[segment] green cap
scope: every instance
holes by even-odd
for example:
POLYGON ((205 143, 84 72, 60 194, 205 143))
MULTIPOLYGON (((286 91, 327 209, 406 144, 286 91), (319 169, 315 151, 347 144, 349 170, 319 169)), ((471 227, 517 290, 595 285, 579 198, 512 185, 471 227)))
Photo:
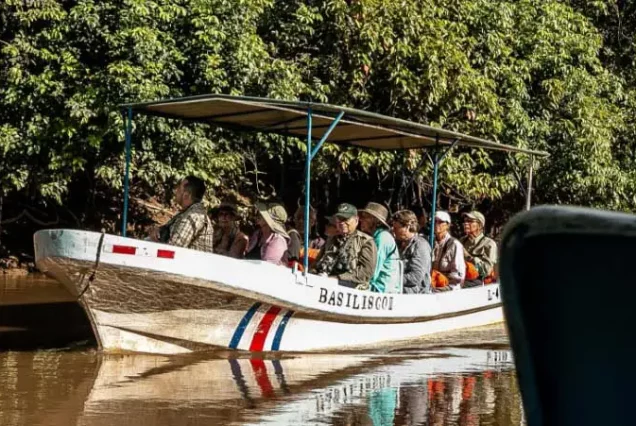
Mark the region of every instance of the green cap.
POLYGON ((358 215, 358 211, 356 207, 354 205, 346 203, 343 203, 339 204, 334 215, 336 217, 344 219, 348 219, 350 218, 358 215))

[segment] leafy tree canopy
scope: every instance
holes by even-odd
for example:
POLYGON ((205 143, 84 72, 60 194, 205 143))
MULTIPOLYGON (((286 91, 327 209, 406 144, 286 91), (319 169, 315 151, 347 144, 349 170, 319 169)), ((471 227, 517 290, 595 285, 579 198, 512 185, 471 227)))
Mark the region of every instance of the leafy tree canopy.
MULTIPOLYGON (((118 194, 122 187, 123 155, 123 118, 116 106, 121 103, 214 92, 291 99, 311 99, 361 108, 520 146, 549 151, 551 158, 540 162, 535 191, 537 202, 578 204, 628 211, 636 205, 634 182, 636 120, 635 23, 636 7, 629 2, 533 0, 308 0, 138 0, 110 1, 4 0, 0 9, 0 195, 67 205, 92 193, 118 194), (68 191, 79 182, 77 193, 68 191)), ((274 186, 257 172, 270 164, 302 165, 303 143, 270 136, 233 134, 203 126, 137 116, 134 129, 133 192, 160 196, 166 183, 191 172, 204 178, 217 192, 262 190, 259 179, 274 186)), ((363 152, 326 146, 314 165, 315 179, 327 184, 343 174, 358 182, 377 181, 383 195, 405 191, 404 183, 413 182, 427 193, 432 169, 420 152, 386 153, 363 152)), ((502 154, 457 150, 442 165, 443 196, 466 205, 507 198, 518 189, 509 160, 502 154)), ((524 167, 529 160, 521 156, 513 160, 524 167)), ((300 190, 297 175, 292 186, 300 190)))

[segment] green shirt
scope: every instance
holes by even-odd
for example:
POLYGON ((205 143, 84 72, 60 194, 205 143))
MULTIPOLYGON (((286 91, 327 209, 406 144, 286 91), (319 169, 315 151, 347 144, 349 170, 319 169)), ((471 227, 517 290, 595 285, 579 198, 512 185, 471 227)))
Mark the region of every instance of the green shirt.
POLYGON ((399 274, 399 254, 396 243, 390 232, 383 228, 377 228, 373 236, 377 249, 377 260, 374 273, 370 281, 371 290, 382 293, 396 293, 400 292, 399 274))

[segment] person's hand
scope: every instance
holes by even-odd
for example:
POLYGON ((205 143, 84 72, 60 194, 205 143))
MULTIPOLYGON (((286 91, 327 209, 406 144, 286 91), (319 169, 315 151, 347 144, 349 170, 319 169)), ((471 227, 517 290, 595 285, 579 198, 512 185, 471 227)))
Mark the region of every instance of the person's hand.
POLYGON ((150 241, 159 242, 160 236, 159 228, 158 226, 154 226, 150 228, 148 232, 150 241))

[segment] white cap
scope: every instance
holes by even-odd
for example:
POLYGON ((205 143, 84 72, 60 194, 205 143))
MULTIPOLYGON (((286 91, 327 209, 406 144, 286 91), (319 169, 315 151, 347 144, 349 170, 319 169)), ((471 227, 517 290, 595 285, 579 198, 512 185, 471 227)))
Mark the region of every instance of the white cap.
POLYGON ((451 223, 451 219, 449 213, 448 213, 444 211, 437 211, 435 215, 435 219, 438 220, 442 222, 451 223))

